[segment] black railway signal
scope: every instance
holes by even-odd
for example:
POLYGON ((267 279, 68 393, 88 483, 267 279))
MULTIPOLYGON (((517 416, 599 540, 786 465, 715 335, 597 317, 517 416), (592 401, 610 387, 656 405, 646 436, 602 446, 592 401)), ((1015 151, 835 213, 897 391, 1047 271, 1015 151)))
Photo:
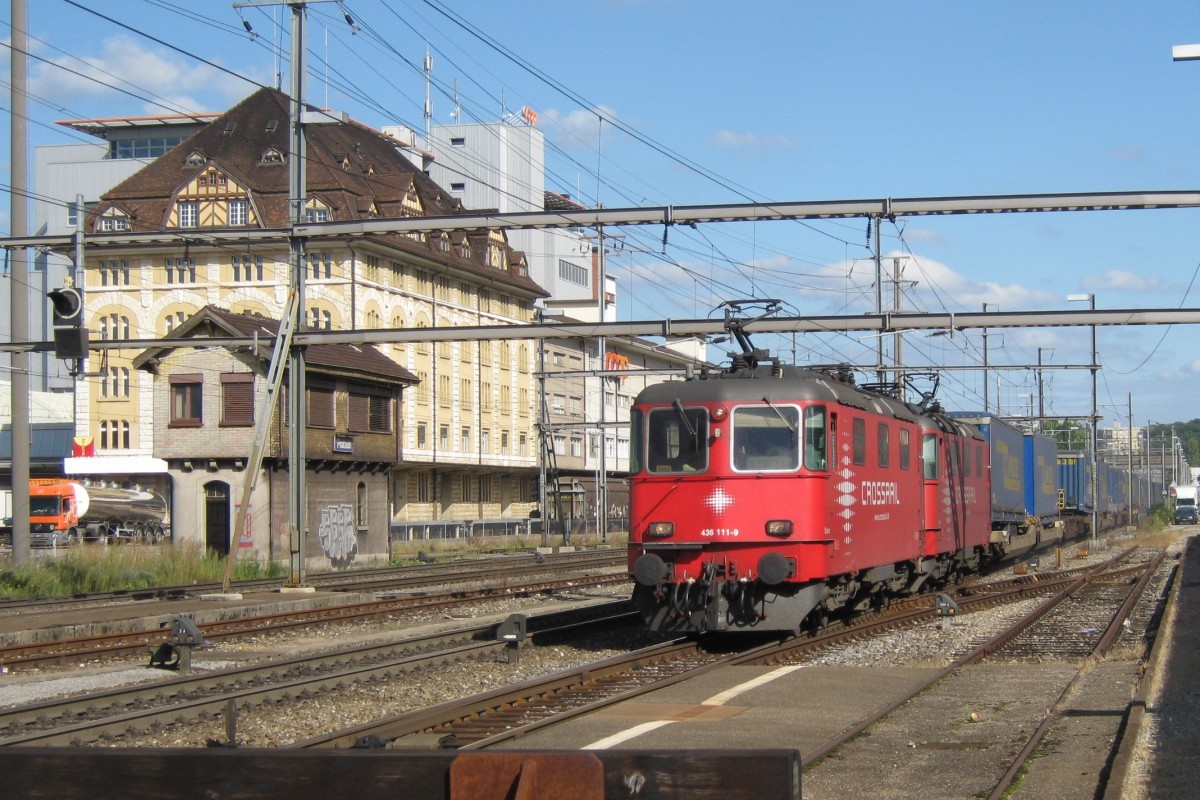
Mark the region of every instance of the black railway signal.
POLYGON ((53 306, 53 328, 55 355, 61 359, 82 359, 88 356, 88 330, 82 326, 83 310, 83 298, 81 292, 73 287, 64 287, 46 293, 53 306))

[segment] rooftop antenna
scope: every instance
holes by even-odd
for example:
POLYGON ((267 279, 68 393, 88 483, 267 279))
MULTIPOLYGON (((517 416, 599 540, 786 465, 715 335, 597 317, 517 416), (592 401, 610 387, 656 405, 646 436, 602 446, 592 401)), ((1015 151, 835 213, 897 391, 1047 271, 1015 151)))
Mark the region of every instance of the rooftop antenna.
POLYGON ((276 88, 277 91, 282 91, 281 50, 281 42, 282 32, 278 17, 279 7, 272 7, 273 28, 275 33, 275 42, 274 44, 276 88))
POLYGON ((454 79, 453 84, 453 93, 454 107, 451 116, 455 124, 459 124, 461 110, 459 94, 457 88, 457 79, 454 79))
POLYGON ((431 84, 431 75, 433 67, 433 60, 427 46, 424 58, 425 94, 424 110, 425 130, 426 139, 427 141, 431 138, 432 115, 431 84))

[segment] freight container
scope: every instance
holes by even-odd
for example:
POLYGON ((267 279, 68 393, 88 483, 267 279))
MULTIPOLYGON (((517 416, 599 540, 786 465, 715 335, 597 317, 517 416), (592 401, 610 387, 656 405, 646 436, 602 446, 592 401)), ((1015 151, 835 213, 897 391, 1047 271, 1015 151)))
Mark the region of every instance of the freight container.
POLYGON ((989 444, 992 511, 993 529, 998 530, 1014 525, 1024 525, 1026 518, 1026 491, 1025 487, 1026 459, 1023 432, 999 418, 987 415, 967 414, 952 414, 955 419, 978 427, 989 444))
POLYGON ((1057 457, 1056 481, 1060 494, 1059 501, 1060 511, 1069 514, 1091 514, 1095 506, 1093 490, 1094 472, 1090 455, 1085 452, 1060 452, 1057 457))
POLYGON ((1057 456, 1057 444, 1055 438, 1041 434, 1025 434, 1025 506, 1027 513, 1043 524, 1051 523, 1058 515, 1058 496, 1056 480, 1057 456))

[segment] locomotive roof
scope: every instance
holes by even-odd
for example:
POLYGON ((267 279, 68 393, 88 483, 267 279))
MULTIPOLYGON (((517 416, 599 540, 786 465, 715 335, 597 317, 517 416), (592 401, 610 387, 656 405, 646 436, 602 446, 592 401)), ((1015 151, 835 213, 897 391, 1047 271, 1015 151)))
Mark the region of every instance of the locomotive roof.
POLYGON ((722 402, 730 403, 769 400, 776 404, 797 401, 823 401, 837 403, 912 422, 917 421, 919 412, 907 404, 893 398, 863 391, 852 384, 837 380, 828 374, 811 369, 786 366, 777 368, 762 366, 751 370, 698 376, 685 381, 669 381, 647 387, 637 397, 634 403, 643 404, 673 403, 722 402))

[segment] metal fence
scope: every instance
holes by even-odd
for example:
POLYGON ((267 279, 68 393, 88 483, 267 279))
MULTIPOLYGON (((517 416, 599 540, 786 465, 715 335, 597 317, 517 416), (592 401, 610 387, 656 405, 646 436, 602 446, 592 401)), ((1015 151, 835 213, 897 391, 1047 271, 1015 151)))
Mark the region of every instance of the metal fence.
MULTIPOLYGON (((444 520, 393 522, 390 528, 390 541, 397 542, 467 539, 473 537, 497 537, 530 535, 541 536, 544 528, 549 536, 568 540, 576 536, 596 535, 598 530, 597 521, 592 519, 551 520, 529 520, 507 519, 483 520, 444 520)), ((628 518, 608 518, 606 527, 608 534, 625 534, 628 529, 628 518)))

